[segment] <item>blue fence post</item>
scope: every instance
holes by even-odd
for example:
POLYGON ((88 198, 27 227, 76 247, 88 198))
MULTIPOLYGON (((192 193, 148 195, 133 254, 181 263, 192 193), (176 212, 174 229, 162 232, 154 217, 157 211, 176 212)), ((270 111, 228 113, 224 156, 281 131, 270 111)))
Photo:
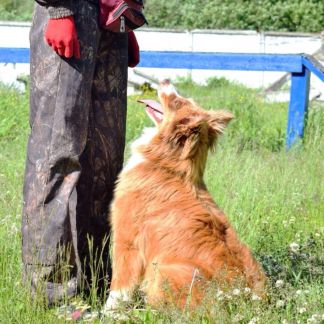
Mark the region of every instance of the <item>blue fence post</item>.
POLYGON ((305 121, 307 117, 308 107, 309 92, 310 76, 310 72, 304 65, 302 73, 297 73, 293 72, 291 75, 291 81, 290 100, 288 113, 288 117, 286 139, 286 149, 289 149, 297 139, 303 138, 304 133, 305 121))

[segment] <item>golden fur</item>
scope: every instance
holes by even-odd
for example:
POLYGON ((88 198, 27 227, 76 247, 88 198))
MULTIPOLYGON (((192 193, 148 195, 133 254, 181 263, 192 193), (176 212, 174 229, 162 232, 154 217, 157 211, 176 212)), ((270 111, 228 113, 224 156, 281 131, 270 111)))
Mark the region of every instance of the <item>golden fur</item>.
POLYGON ((164 117, 155 135, 147 143, 137 147, 137 153, 141 155, 141 161, 120 174, 111 211, 111 221, 113 237, 113 274, 111 287, 113 291, 133 291, 136 286, 141 286, 145 292, 149 303, 153 304, 163 301, 174 301, 182 308, 185 304, 190 293, 191 306, 199 303, 204 296, 204 284, 210 280, 231 285, 238 279, 257 293, 262 293, 265 277, 260 267, 247 247, 240 242, 224 214, 217 206, 208 192, 203 181, 203 177, 208 151, 215 146, 217 138, 233 117, 231 113, 224 111, 206 111, 196 105, 193 100, 181 97, 171 89, 169 84, 163 84, 159 94, 164 113, 164 117))

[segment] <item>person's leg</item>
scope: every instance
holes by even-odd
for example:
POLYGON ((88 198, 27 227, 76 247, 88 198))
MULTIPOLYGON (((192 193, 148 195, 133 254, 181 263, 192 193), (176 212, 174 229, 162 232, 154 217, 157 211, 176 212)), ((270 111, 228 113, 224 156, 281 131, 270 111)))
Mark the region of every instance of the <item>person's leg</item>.
POLYGON ((92 93, 92 104, 89 116, 89 128, 86 148, 81 157, 82 173, 77 187, 78 199, 77 212, 78 244, 80 256, 89 278, 94 274, 96 281, 91 284, 98 286, 100 290, 107 287, 108 283, 104 284, 106 278, 110 281, 111 269, 109 258, 109 228, 108 213, 109 205, 112 199, 114 186, 117 176, 122 167, 125 143, 126 117, 127 93, 127 34, 103 31, 101 37, 96 60, 96 65, 92 93), (89 240, 91 243, 89 248, 89 240))
POLYGON ((72 247, 77 245, 76 222, 76 211, 77 197, 76 184, 79 179, 82 167, 79 160, 87 141, 88 124, 91 101, 91 90, 95 64, 95 58, 101 33, 98 27, 97 20, 98 8, 86 1, 79 1, 77 5, 75 16, 76 26, 81 48, 81 59, 63 59, 54 52, 44 41, 44 31, 48 18, 47 9, 36 4, 30 36, 31 65, 30 118, 31 132, 28 143, 24 188, 24 201, 22 223, 22 252, 24 268, 24 277, 26 281, 30 281, 33 293, 38 289, 44 290, 49 302, 61 299, 63 294, 72 295, 76 293, 77 285, 77 273, 75 265, 79 263, 78 251, 72 247), (70 280, 66 286, 62 286, 64 271, 70 280))

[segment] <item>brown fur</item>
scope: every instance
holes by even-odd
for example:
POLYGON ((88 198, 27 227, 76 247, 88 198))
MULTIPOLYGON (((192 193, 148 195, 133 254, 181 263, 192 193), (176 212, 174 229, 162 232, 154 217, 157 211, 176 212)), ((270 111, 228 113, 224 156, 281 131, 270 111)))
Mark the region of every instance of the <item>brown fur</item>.
POLYGON ((111 211, 111 220, 113 235, 113 275, 111 289, 131 291, 140 284, 146 293, 149 303, 153 304, 162 301, 176 301, 182 308, 186 303, 189 293, 192 305, 199 303, 203 297, 204 285, 210 280, 231 285, 238 279, 258 293, 262 292, 265 277, 259 265, 252 256, 248 248, 240 242, 224 214, 217 206, 204 185, 203 177, 208 151, 214 147, 217 139, 233 116, 227 111, 206 111, 196 105, 193 101, 180 97, 174 93, 167 95, 162 91, 159 97, 164 110, 164 119, 157 134, 148 144, 138 148, 146 160, 128 171, 120 174, 111 211))

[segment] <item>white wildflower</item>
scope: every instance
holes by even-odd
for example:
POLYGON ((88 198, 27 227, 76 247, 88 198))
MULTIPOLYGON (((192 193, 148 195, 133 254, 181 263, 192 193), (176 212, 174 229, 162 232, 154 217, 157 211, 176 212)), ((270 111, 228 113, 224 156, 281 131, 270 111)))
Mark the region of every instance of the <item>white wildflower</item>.
POLYGON ((259 295, 253 294, 252 293, 251 300, 253 301, 257 301, 261 300, 261 297, 257 296, 259 295))
POLYGON ((300 296, 302 294, 302 290, 298 290, 295 292, 296 296, 300 296))
POLYGON ((216 294, 217 297, 221 296, 225 293, 221 290, 218 290, 216 294))
POLYGON ((251 290, 249 287, 245 287, 244 290, 244 292, 248 294, 249 292, 250 294, 251 290))
POLYGON ((307 319, 307 323, 310 324, 317 324, 321 323, 324 319, 324 314, 314 314, 309 318, 307 319))
POLYGON ((300 308, 299 307, 298 311, 301 315, 302 314, 306 312, 308 310, 304 307, 300 308))
POLYGON ((216 294, 217 299, 219 300, 223 300, 224 298, 224 292, 222 290, 218 290, 216 294))
POLYGON ((298 252, 300 247, 298 243, 294 242, 289 245, 290 250, 294 253, 298 252))
POLYGON ((245 317, 241 314, 236 314, 233 318, 233 322, 236 323, 241 322, 244 318, 245 317))
POLYGON ((250 324, 254 324, 258 323, 259 319, 258 317, 254 317, 247 323, 250 324))
POLYGON ((285 303, 283 300, 278 300, 276 303, 276 307, 279 307, 277 308, 282 307, 286 304, 285 303))
POLYGON ((232 295, 230 294, 225 294, 225 296, 224 294, 225 298, 230 299, 232 299, 232 295))
POLYGON ((240 289, 237 288, 233 290, 232 294, 235 296, 236 296, 240 295, 241 291, 240 293, 240 289))
POLYGON ((279 279, 279 280, 276 281, 275 286, 278 288, 280 288, 284 286, 284 281, 279 279))

